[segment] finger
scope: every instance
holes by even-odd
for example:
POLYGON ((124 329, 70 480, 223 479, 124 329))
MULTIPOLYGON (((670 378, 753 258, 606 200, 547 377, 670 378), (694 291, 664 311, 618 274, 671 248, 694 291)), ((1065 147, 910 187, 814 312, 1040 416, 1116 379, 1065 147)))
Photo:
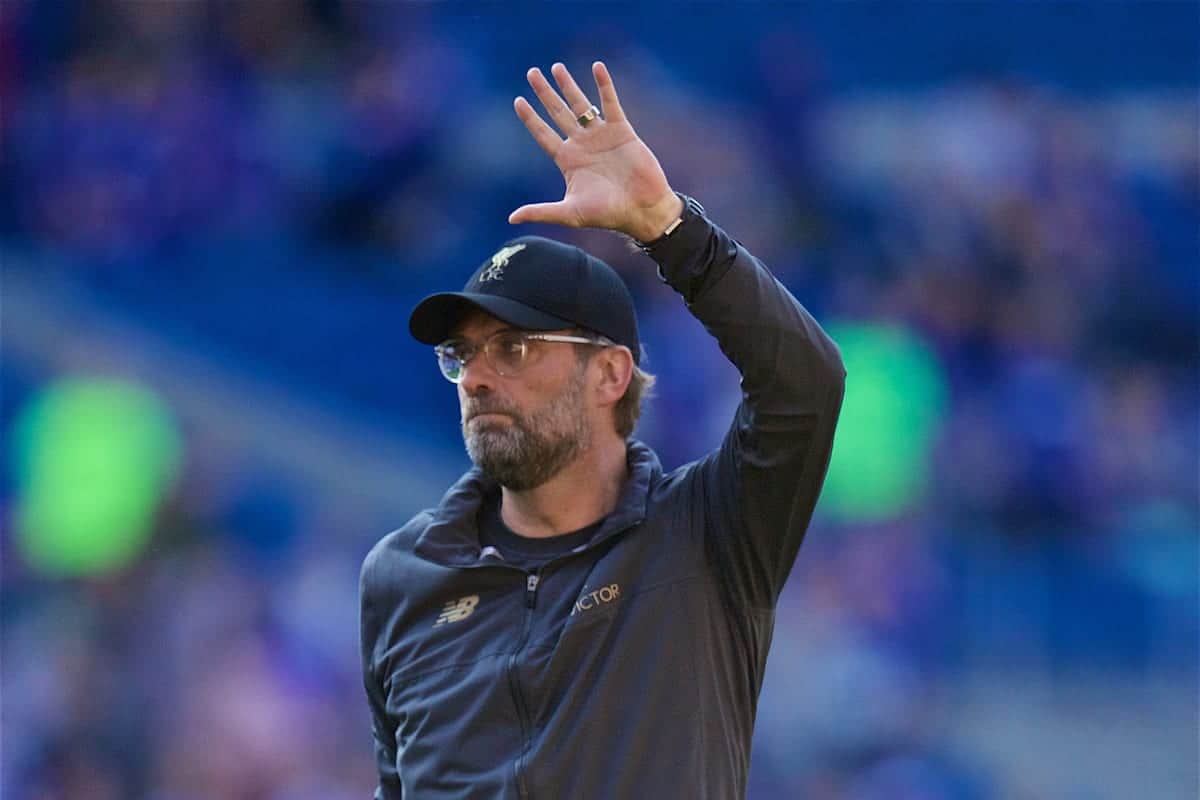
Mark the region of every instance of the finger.
POLYGON ((530 69, 527 74, 528 81, 544 108, 562 133, 567 136, 576 131, 579 127, 574 115, 561 97, 549 84, 540 70, 536 67, 530 69))
POLYGON ((518 96, 514 101, 514 109, 518 117, 524 124, 534 140, 551 158, 555 157, 558 149, 564 141, 541 117, 525 98, 518 96))
POLYGON ((593 75, 598 88, 604 118, 610 122, 619 122, 627 120, 619 101, 611 76, 603 62, 597 61, 592 64, 593 75))
POLYGON ((523 205, 510 214, 508 221, 512 224, 529 223, 534 223, 538 222, 574 226, 574 218, 564 201, 523 205))
POLYGON ((568 105, 576 119, 590 108, 592 104, 568 71, 564 64, 557 62, 551 68, 552 73, 568 105))

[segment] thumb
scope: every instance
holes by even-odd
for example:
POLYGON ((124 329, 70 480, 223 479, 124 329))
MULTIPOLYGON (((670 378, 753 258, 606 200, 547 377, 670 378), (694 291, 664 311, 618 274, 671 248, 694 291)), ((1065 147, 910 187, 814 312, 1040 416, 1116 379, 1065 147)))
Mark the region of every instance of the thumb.
POLYGON ((573 215, 569 212, 567 204, 563 201, 522 205, 510 214, 508 220, 510 224, 533 223, 547 223, 565 225, 572 225, 573 215))

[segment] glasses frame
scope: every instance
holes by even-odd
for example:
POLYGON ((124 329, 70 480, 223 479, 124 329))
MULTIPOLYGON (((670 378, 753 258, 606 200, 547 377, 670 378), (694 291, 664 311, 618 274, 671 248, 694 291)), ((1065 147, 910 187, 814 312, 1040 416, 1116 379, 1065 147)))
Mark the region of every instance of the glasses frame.
POLYGON ((561 343, 586 344, 603 347, 615 346, 614 342, 603 336, 586 337, 582 336, 533 332, 504 328, 491 334, 480 344, 475 344, 463 339, 449 339, 435 346, 434 350, 441 374, 451 383, 460 384, 465 376, 465 368, 481 352, 492 370, 503 377, 513 377, 524 369, 525 362, 528 357, 528 342, 537 341, 561 343), (521 367, 514 371, 499 368, 490 354, 490 347, 497 337, 504 335, 517 335, 522 343, 521 367), (442 366, 442 360, 446 353, 446 347, 451 344, 465 344, 465 356, 457 356, 461 364, 457 379, 450 376, 442 366))

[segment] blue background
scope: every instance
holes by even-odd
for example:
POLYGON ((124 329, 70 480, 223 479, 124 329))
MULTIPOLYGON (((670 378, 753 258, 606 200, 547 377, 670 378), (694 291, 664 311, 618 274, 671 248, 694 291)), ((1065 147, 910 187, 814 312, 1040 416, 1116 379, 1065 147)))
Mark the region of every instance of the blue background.
POLYGON ((17 544, 23 480, 11 457, 2 481, 2 795, 7 798, 342 798, 369 796, 373 782, 369 729, 357 665, 356 571, 370 544, 436 498, 465 466, 453 391, 406 330, 408 311, 424 293, 456 287, 508 237, 529 231, 570 239, 610 261, 632 285, 658 390, 639 432, 672 468, 715 446, 738 400, 736 374, 648 263, 610 233, 509 227, 506 214, 522 203, 559 198, 562 180, 511 113, 527 67, 562 60, 580 77, 597 57, 608 63, 629 116, 678 189, 694 195, 825 323, 899 329, 933 358, 946 399, 923 446, 915 492, 882 518, 818 512, 783 599, 755 740, 750 798, 1195 798, 1197 791, 1197 439, 1198 6, 1194 3, 534 4, 43 2, 8 0, 0 6, 0 257, 3 263, 2 424, 6 443, 26 408, 67 377, 115 377, 151 391, 170 408, 184 446, 183 468, 158 505, 148 546, 124 568, 72 578, 39 572, 17 544))

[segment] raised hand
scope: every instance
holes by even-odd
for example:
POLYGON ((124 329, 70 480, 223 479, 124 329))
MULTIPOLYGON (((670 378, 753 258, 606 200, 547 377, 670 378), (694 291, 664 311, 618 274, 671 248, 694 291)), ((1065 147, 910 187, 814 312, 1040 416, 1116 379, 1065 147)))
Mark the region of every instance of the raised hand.
POLYGON ((528 70, 527 80, 558 131, 548 125, 524 97, 516 97, 513 108, 539 146, 553 159, 566 181, 565 195, 561 201, 523 205, 509 215, 509 223, 544 222, 576 227, 603 228, 622 232, 642 242, 656 239, 679 215, 683 204, 673 192, 656 157, 636 133, 623 112, 608 69, 599 60, 591 65, 601 104, 601 114, 592 120, 579 121, 592 104, 562 63, 554 63, 551 72, 562 94, 552 88, 538 67, 528 70))

